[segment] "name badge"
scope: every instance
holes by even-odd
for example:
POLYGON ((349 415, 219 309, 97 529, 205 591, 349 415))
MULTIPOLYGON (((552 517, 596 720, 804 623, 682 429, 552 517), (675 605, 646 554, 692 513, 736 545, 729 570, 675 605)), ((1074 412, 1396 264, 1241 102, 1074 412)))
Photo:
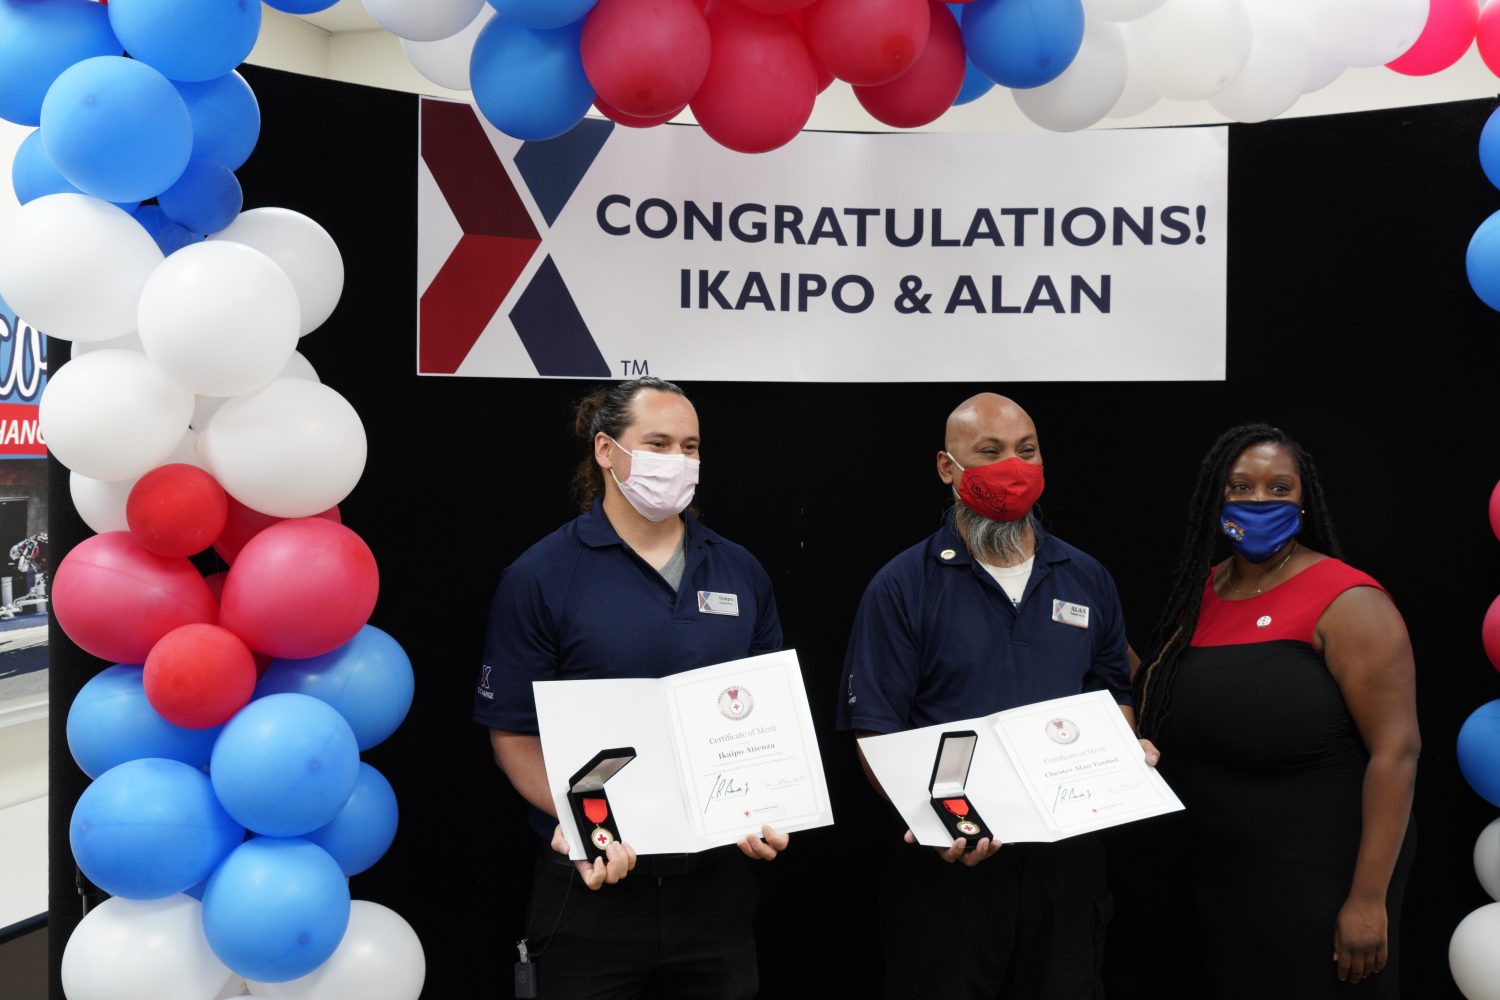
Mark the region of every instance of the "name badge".
POLYGON ((738 616, 739 612, 737 595, 727 593, 705 592, 697 592, 698 606, 700 613, 717 615, 738 616))
POLYGON ((1053 621, 1079 628, 1087 629, 1089 621, 1089 607, 1065 601, 1054 599, 1052 617, 1053 621))

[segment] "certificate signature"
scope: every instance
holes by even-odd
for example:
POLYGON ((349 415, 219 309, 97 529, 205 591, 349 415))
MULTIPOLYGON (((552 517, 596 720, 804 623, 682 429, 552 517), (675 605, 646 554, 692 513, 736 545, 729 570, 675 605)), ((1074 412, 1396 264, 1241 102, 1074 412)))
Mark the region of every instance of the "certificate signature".
POLYGON ((750 792, 750 784, 747 782, 740 784, 731 776, 716 774, 711 782, 708 794, 705 799, 704 814, 707 815, 715 804, 727 800, 746 797, 750 792))

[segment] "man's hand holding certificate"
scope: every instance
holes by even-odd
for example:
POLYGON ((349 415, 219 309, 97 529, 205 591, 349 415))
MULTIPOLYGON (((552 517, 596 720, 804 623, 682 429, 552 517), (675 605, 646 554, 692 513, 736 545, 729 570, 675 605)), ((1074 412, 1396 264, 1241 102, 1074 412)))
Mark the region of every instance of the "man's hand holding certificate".
POLYGON ((943 848, 954 844, 951 826, 933 805, 967 800, 999 842, 1052 841, 1182 809, 1181 802, 1145 758, 1145 753, 1112 698, 1106 692, 1093 692, 1003 711, 984 718, 860 739, 865 759, 920 844, 943 848), (957 732, 976 738, 962 742, 966 753, 972 743, 972 756, 955 763, 951 752, 939 753, 957 732))
POLYGON ((540 682, 534 684, 546 771, 574 860, 587 856, 568 796, 606 794, 621 838, 641 854, 691 853, 761 835, 763 825, 784 833, 831 824, 833 819, 812 720, 795 652, 785 651, 652 679, 540 682), (578 772, 606 748, 630 747, 635 755, 631 762, 601 778, 595 771, 578 772))

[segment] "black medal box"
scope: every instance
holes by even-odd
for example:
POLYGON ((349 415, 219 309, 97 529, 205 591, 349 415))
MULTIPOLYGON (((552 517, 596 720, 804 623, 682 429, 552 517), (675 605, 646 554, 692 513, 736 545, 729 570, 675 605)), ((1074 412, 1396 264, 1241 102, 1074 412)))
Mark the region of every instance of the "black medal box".
POLYGON ((588 860, 604 856, 608 847, 621 839, 614 811, 610 804, 604 786, 611 778, 636 757, 636 750, 632 747, 602 750, 569 779, 568 801, 578 831, 583 841, 588 860))
POLYGON ((929 788, 932 806, 952 838, 966 840, 966 851, 973 851, 980 839, 993 836, 966 796, 966 782, 978 738, 976 733, 971 730, 946 732, 941 734, 929 788))

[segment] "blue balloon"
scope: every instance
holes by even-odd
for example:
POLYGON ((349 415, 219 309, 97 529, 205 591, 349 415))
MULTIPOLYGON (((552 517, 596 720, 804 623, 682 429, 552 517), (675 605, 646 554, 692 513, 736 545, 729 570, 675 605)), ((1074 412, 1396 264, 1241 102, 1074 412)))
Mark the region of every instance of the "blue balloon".
POLYGON ((254 832, 275 837, 296 837, 330 823, 347 802, 358 777, 358 748, 353 732, 336 710, 316 699, 300 693, 274 694, 252 702, 226 723, 215 745, 209 766, 213 787, 228 813, 254 832))
POLYGON ((532 30, 500 16, 492 18, 477 38, 471 57, 470 79, 475 102, 488 121, 507 135, 528 141, 554 138, 572 129, 592 105, 595 94, 584 72, 579 47, 582 26, 577 24, 553 30, 532 30))
POLYGON ((1500 212, 1496 212, 1481 223, 1471 239, 1466 254, 1466 268, 1469 281, 1476 294, 1490 308, 1500 311, 1500 212))
POLYGON ((209 81, 194 83, 179 82, 176 86, 186 105, 193 127, 193 158, 213 159, 232 170, 237 170, 249 157, 257 142, 261 126, 261 116, 257 100, 247 82, 236 72, 209 81))
POLYGON ((204 81, 220 77, 234 70, 250 54, 259 34, 262 17, 260 3, 241 0, 114 0, 108 6, 110 25, 131 56, 156 68, 165 76, 177 81, 204 81))
POLYGON ((995 86, 994 82, 974 65, 973 61, 966 59, 966 71, 963 83, 959 93, 953 102, 954 106, 963 105, 971 102, 982 96, 995 86))
POLYGON ((256 697, 277 693, 294 692, 315 697, 336 709, 347 721, 355 735, 361 752, 382 742, 398 728, 408 712, 414 693, 414 676, 409 658, 397 641, 377 627, 366 625, 347 644, 321 656, 308 659, 279 659, 272 662, 256 688, 256 697))
POLYGON ((1500 187, 1500 107, 1489 116, 1481 132, 1479 143, 1479 157, 1482 169, 1493 186, 1500 187))
POLYGON ((200 241, 205 238, 203 234, 195 233, 170 219, 158 205, 143 205, 132 214, 152 237, 165 257, 169 256, 186 246, 200 241))
POLYGON ((307 834, 304 839, 321 847, 333 857, 346 876, 354 876, 373 866, 386 852, 394 840, 397 830, 399 813, 396 796, 387 779, 371 766, 361 761, 358 780, 348 802, 331 823, 307 834))
POLYGON ((1471 714, 1460 729, 1457 742, 1458 767, 1473 790, 1492 805, 1500 807, 1500 698, 1482 705, 1471 714))
POLYGON ((92 779, 125 762, 146 758, 160 758, 178 761, 199 770, 207 766, 220 727, 198 730, 177 727, 163 719, 149 704, 142 685, 143 667, 136 665, 114 665, 98 673, 82 687, 69 709, 66 726, 67 743, 78 766, 92 779))
POLYGON ((153 197, 176 181, 189 161, 192 144, 191 122, 182 99, 167 79, 144 63, 118 56, 90 58, 66 70, 49 89, 42 108, 42 137, 48 157, 62 175, 84 193, 113 202, 138 201, 153 197))
POLYGON ((284 12, 294 14, 304 14, 320 12, 334 5, 339 0, 265 0, 267 5, 284 12))
POLYGON ((1061 74, 1075 58, 1082 44, 1084 28, 1084 13, 1081 0, 975 0, 962 15, 961 26, 966 51, 971 62, 997 83, 1012 88, 1033 88, 1049 82, 1061 74))
POLYGON ((322 849, 302 839, 253 838, 235 849, 211 876, 203 896, 203 927, 212 950, 235 973, 258 982, 280 982, 306 975, 326 961, 340 943, 348 926, 350 898, 347 882, 337 863, 322 849))
POLYGON ((178 761, 152 758, 124 762, 104 773, 86 789, 73 810, 69 837, 75 861, 86 876, 109 894, 134 899, 155 899, 181 892, 207 877, 242 842, 245 831, 220 807, 208 778, 199 770, 178 761))
POLYGON ((243 204, 242 189, 233 171, 215 160, 196 159, 190 162, 177 182, 158 196, 159 205, 168 218, 191 231, 199 233, 215 233, 227 227, 238 215, 243 204))
POLYGON ((518 25, 534 29, 551 29, 573 24, 581 20, 595 5, 598 0, 487 0, 501 16, 518 25))
POLYGON ((39 124, 43 98, 53 81, 71 65, 94 56, 119 55, 125 50, 110 27, 107 7, 87 0, 0 0, 0 116, 18 124, 33 126, 39 124))

